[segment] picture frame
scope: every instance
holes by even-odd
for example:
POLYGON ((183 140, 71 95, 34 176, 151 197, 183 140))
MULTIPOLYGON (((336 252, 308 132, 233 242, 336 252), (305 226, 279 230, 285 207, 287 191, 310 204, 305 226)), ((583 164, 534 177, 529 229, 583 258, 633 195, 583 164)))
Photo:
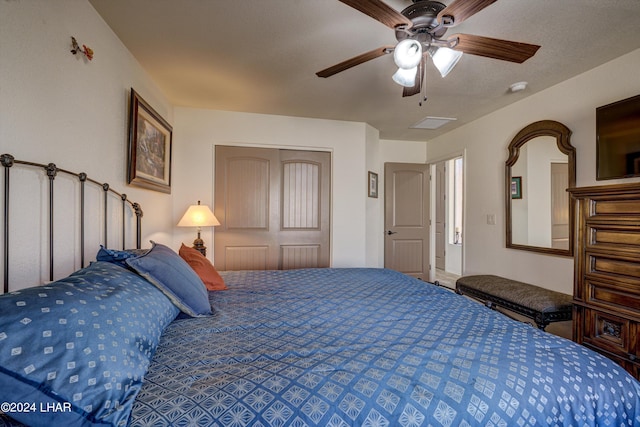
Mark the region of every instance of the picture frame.
POLYGON ((129 112, 128 151, 127 184, 166 193, 171 193, 171 164, 172 142, 172 126, 155 111, 132 87, 131 89, 129 112))
POLYGON ((520 176, 516 176, 511 178, 511 198, 514 199, 522 199, 522 177, 520 176))
POLYGON ((368 173, 368 197, 374 198, 378 198, 378 174, 370 171, 368 173))

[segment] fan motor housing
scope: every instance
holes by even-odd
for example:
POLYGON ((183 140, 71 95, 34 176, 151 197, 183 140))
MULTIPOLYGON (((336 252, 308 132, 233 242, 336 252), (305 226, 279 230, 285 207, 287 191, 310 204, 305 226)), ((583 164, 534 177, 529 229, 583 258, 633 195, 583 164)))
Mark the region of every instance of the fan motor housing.
MULTIPOLYGON (((440 2, 429 0, 414 0, 414 3, 401 11, 401 14, 411 20, 413 24, 410 29, 396 29, 396 39, 399 41, 409 38, 422 39, 440 38, 444 35, 447 29, 446 27, 439 27, 437 20, 438 14, 447 6, 440 2)), ((429 40, 420 40, 424 42, 429 40)))

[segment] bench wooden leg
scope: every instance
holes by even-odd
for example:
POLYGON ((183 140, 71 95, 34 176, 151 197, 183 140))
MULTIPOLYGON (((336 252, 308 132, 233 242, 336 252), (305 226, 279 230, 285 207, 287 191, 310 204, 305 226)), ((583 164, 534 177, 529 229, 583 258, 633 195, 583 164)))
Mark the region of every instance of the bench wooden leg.
POLYGON ((536 318, 534 318, 534 320, 539 330, 545 331, 546 325, 547 327, 550 322, 542 320, 536 316, 536 318))

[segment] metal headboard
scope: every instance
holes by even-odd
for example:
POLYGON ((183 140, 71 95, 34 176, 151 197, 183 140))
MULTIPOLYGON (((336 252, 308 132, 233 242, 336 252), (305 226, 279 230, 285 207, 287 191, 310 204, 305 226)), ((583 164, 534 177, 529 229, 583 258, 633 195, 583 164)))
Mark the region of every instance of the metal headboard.
POLYGON ((57 167, 54 163, 44 164, 18 160, 9 154, 1 154, 0 163, 4 168, 4 189, 3 193, 4 207, 3 228, 4 244, 3 248, 4 260, 4 293, 9 292, 10 231, 10 178, 11 168, 16 164, 43 169, 49 181, 48 190, 48 222, 49 280, 54 281, 54 182, 58 173, 74 176, 79 180, 80 202, 80 265, 85 268, 85 185, 88 183, 102 188, 104 196, 103 246, 109 247, 108 238, 109 234, 108 207, 108 197, 110 193, 120 198, 122 202, 122 212, 123 216, 122 227, 122 249, 126 249, 126 223, 125 219, 127 207, 135 214, 136 220, 135 230, 136 248, 141 248, 141 220, 143 213, 139 204, 129 200, 126 195, 111 189, 109 184, 99 182, 88 177, 85 172, 75 173, 57 167))

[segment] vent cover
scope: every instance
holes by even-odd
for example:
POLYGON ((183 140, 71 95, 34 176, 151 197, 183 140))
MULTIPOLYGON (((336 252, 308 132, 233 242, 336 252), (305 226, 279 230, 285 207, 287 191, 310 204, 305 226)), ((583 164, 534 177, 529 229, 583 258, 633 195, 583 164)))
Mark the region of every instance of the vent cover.
POLYGON ((419 122, 411 126, 410 128, 417 129, 437 129, 443 126, 452 121, 458 120, 455 118, 435 117, 429 116, 423 119, 419 122))

